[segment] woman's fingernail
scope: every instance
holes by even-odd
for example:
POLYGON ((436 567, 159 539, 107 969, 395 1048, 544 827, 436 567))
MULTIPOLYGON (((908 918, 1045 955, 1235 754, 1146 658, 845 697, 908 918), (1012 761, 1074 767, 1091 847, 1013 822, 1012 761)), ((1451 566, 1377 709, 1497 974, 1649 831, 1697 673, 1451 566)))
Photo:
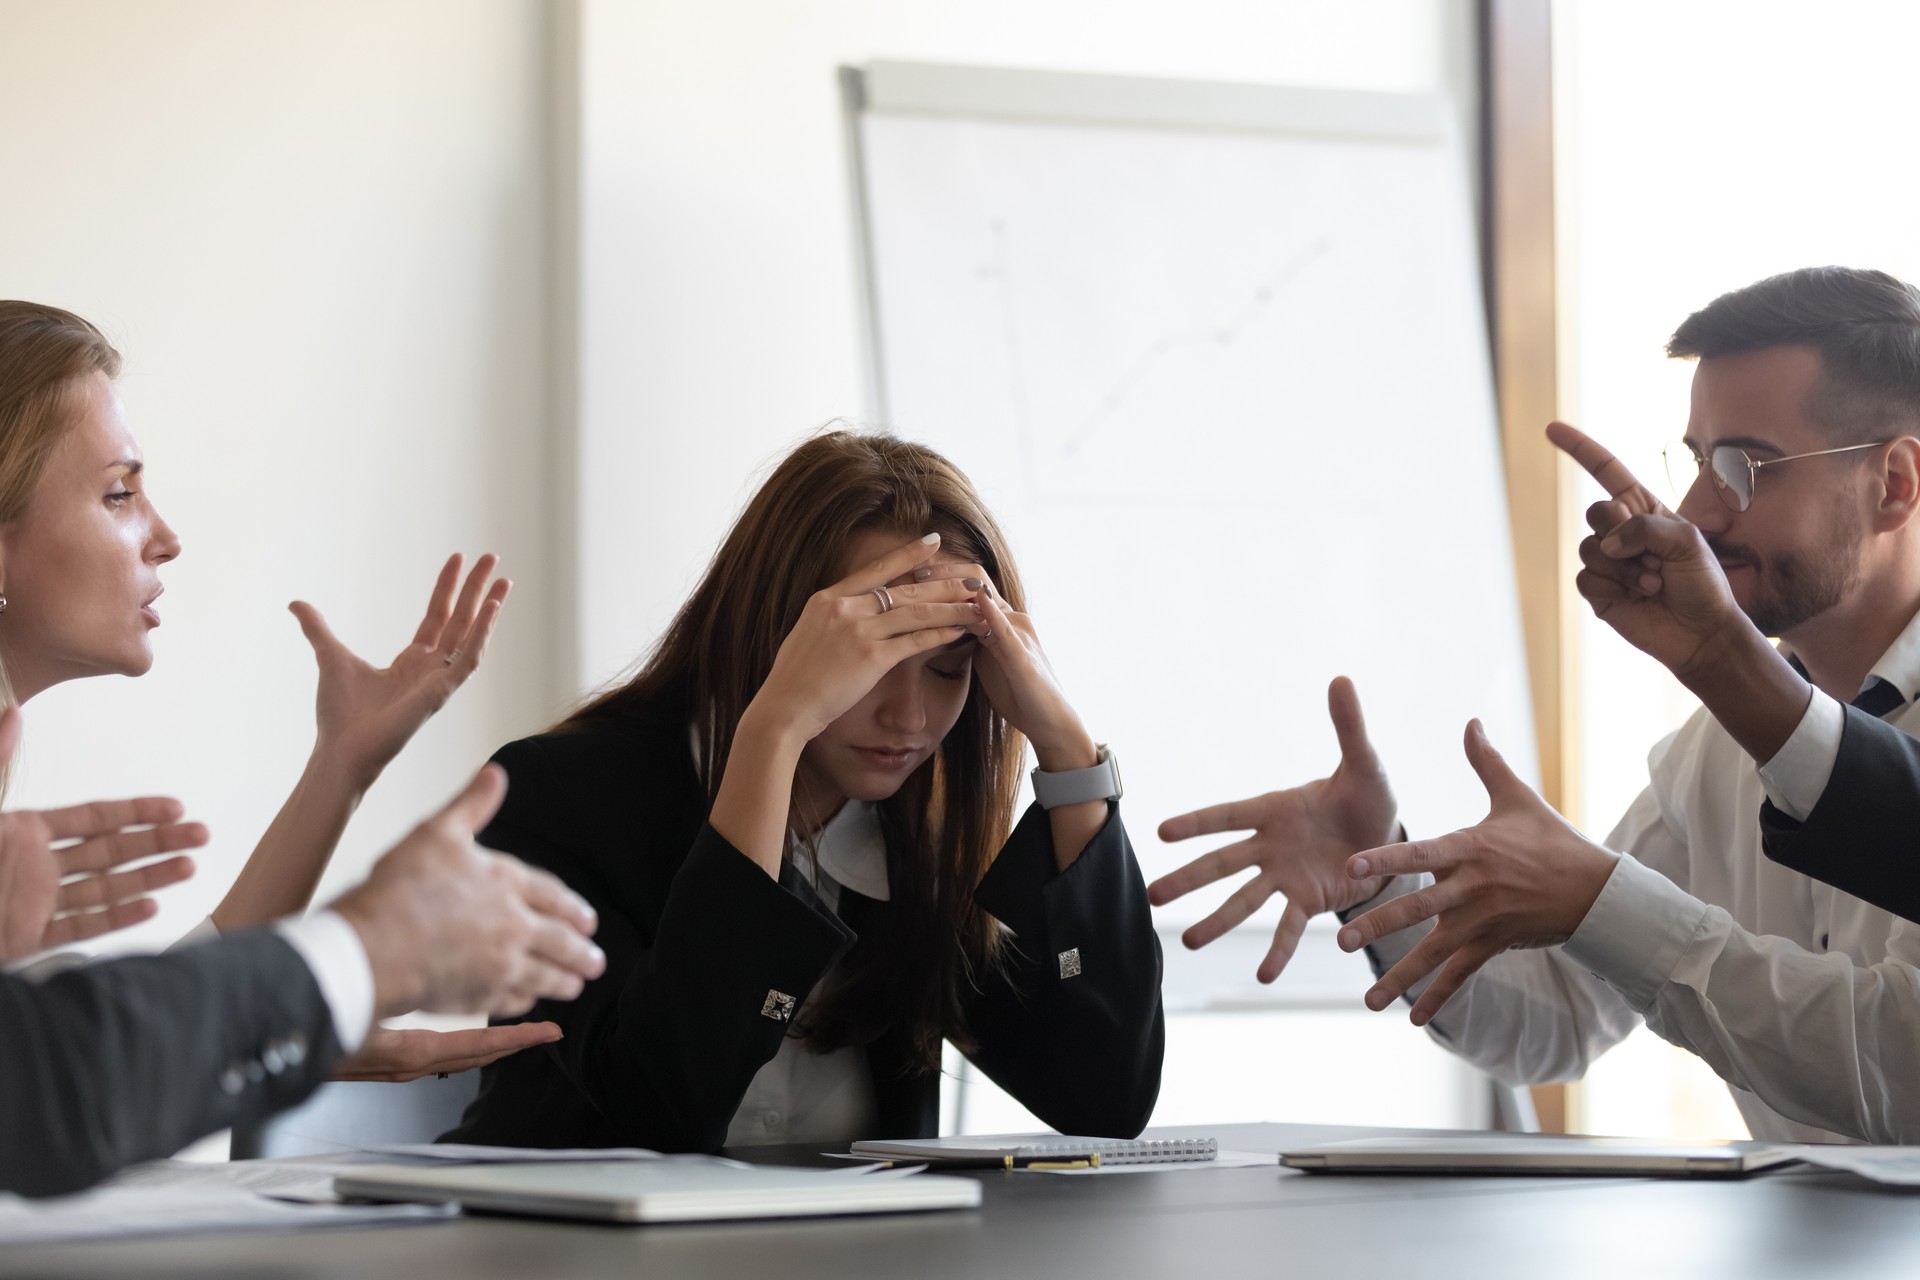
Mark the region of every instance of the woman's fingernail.
POLYGON ((920 566, 913 571, 913 576, 918 580, 924 580, 932 576, 933 569, 929 566, 920 566))
POLYGON ((968 577, 962 580, 962 584, 965 589, 971 591, 979 591, 984 585, 981 579, 968 577))
POLYGON ((1369 873, 1370 864, 1367 859, 1363 857, 1355 857, 1350 864, 1350 876, 1354 878, 1365 878, 1369 873))
POLYGON ((971 602, 970 606, 972 610, 976 615, 980 615, 982 612, 981 606, 976 602, 971 602))
POLYGON ((1610 556, 1616 556, 1620 553, 1623 544, 1618 536, 1609 536, 1600 543, 1602 552, 1610 556))
POLYGON ((921 542, 926 545, 934 545, 939 543, 941 539, 941 535, 935 531, 922 536, 921 542))

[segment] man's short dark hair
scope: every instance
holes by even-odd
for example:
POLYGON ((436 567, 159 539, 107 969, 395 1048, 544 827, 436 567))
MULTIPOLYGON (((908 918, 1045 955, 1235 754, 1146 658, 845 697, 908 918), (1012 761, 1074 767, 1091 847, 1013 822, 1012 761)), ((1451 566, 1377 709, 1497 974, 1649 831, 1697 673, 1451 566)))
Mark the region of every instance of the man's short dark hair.
POLYGON ((1858 443, 1920 432, 1920 290, 1884 272, 1830 266, 1803 269, 1778 275, 1723 295, 1687 318, 1666 345, 1669 357, 1709 359, 1781 346, 1807 346, 1820 351, 1823 376, 1808 408, 1815 421, 1839 443, 1858 443))

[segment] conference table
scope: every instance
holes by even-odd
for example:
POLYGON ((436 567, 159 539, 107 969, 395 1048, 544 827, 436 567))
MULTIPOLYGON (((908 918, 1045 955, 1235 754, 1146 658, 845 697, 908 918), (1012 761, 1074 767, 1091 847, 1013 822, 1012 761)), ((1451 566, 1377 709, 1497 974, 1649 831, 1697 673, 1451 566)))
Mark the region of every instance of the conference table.
MULTIPOLYGON (((1769 1278, 1920 1277, 1920 1190, 1889 1189, 1846 1174, 1790 1169, 1737 1180, 1346 1176, 1297 1172, 1269 1166, 1070 1176, 1023 1172, 973 1172, 985 1190, 978 1210, 868 1217, 637 1227, 471 1216, 423 1225, 15 1248, 0 1255, 0 1275, 46 1277, 258 1277, 345 1280, 598 1276, 730 1278, 1033 1277, 1129 1280, 1163 1277, 1608 1277, 1612 1280, 1717 1277, 1769 1278)), ((1148 1136, 1215 1136, 1224 1148, 1267 1152, 1338 1139, 1413 1131, 1291 1124, 1161 1128, 1148 1136)), ((816 1148, 740 1148, 727 1154, 767 1163, 823 1163, 816 1148)))

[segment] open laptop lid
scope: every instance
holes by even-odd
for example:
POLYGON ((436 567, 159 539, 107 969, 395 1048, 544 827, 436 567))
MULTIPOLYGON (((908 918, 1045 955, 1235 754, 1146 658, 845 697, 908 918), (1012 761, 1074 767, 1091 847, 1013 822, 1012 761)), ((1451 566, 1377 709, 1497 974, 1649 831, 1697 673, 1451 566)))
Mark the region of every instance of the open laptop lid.
POLYGON ((732 1162, 671 1158, 655 1161, 532 1163, 446 1167, 358 1166, 335 1178, 335 1192, 344 1197, 436 1203, 456 1202, 471 1210, 637 1223, 859 1214, 976 1207, 981 1199, 980 1183, 966 1178, 933 1176, 885 1177, 838 1170, 829 1171, 744 1167, 732 1162))
POLYGON ((1714 1177, 1742 1176, 1798 1159, 1790 1150, 1758 1142, 1676 1143, 1635 1139, 1511 1134, 1367 1138, 1282 1152, 1280 1163, 1287 1167, 1312 1171, 1441 1174, 1714 1177))

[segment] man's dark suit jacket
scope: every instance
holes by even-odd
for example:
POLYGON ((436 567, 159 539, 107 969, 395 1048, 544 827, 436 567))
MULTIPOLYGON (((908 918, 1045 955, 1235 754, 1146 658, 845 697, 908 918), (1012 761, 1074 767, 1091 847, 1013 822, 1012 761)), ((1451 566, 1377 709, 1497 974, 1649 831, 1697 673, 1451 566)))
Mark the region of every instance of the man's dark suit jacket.
MULTIPOLYGON (((542 1004, 528 1016, 559 1022, 565 1038, 486 1067, 480 1095, 447 1141, 530 1146, 637 1146, 668 1151, 715 1151, 757 1071, 776 1055, 792 1016, 833 963, 890 908, 845 890, 838 919, 772 878, 707 825, 707 796, 693 766, 686 713, 664 708, 643 716, 617 715, 509 745, 494 756, 511 777, 505 804, 479 840, 559 874, 598 909, 607 969, 575 1002, 542 1004)), ((1164 1044, 1160 954, 1140 872, 1115 807, 1106 825, 1065 873, 1056 871, 1045 812, 1029 809, 976 891, 976 903, 1014 931, 1018 953, 1001 972, 979 974, 963 1006, 978 1065, 1047 1124, 1070 1134, 1133 1136, 1145 1126, 1157 1096, 1164 1044)), ((932 1136, 938 1125, 938 1075, 913 1071, 904 1035, 868 1045, 882 1137, 932 1136)))
POLYGON ((132 1162, 170 1155, 198 1137, 295 1105, 326 1079, 340 1051, 329 1008, 308 966, 288 943, 270 930, 252 930, 158 956, 130 957, 72 968, 40 983, 0 974, 0 1190, 38 1197, 79 1191, 132 1162))
POLYGON ((1920 740, 1857 707, 1847 706, 1839 752, 1829 782, 1805 822, 1797 822, 1766 801, 1760 815, 1764 851, 1770 859, 1911 920, 1920 920, 1920 857, 1914 852, 1920 835, 1920 740))

